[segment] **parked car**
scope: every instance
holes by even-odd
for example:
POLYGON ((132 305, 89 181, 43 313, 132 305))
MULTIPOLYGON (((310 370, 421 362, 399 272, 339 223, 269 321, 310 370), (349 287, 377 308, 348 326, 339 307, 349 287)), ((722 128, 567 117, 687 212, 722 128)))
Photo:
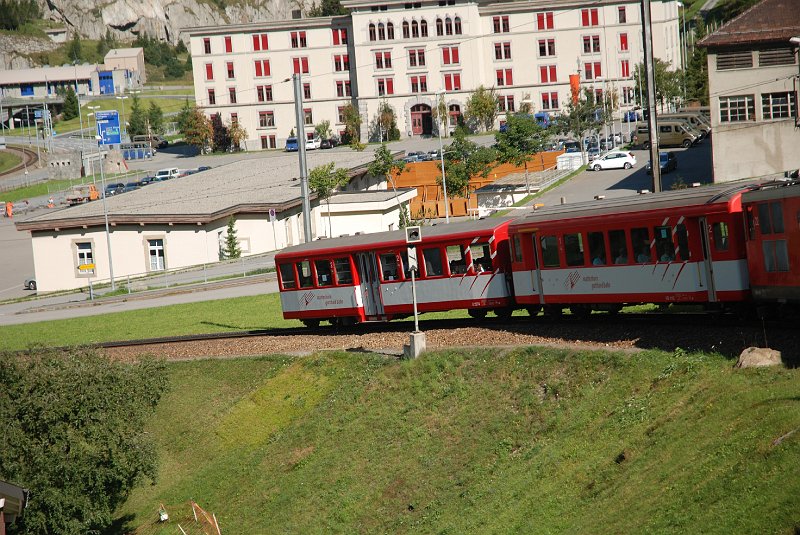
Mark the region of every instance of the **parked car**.
POLYGON ((132 137, 131 141, 135 143, 140 142, 144 142, 149 143, 151 147, 155 148, 162 149, 168 146, 168 142, 162 138, 157 134, 151 134, 149 135, 137 135, 132 137))
POLYGON ((155 177, 151 176, 147 176, 138 181, 141 187, 142 187, 147 185, 153 182, 155 177))
POLYGON ((636 158, 632 153, 623 151, 612 151, 597 159, 593 163, 591 167, 593 170, 598 171, 606 169, 615 169, 620 168, 629 169, 636 165, 636 158))
POLYGON ((588 160, 589 162, 593 161, 600 157, 600 149, 596 147, 592 147, 587 150, 588 160))
POLYGON ((417 156, 417 155, 413 154, 415 155, 408 155, 401 160, 406 163, 414 163, 420 161, 417 156))
POLYGON ((180 172, 178 168, 167 168, 165 169, 161 169, 156 172, 155 177, 158 180, 166 180, 174 178, 178 178, 180 176, 180 172))
POLYGON ((36 280, 33 276, 26 279, 25 279, 24 283, 24 287, 25 289, 35 291, 37 288, 36 280))
POLYGON ((563 147, 566 153, 575 153, 580 152, 580 144, 578 141, 570 140, 565 140, 563 143, 563 147))
POLYGON ((196 172, 201 172, 206 171, 211 169, 211 167, 209 166, 199 166, 196 172))
POLYGON ((306 150, 313 150, 321 148, 321 138, 317 136, 313 136, 315 137, 309 138, 306 141, 306 150))
POLYGON ((125 183, 111 183, 106 185, 104 192, 104 194, 106 197, 125 192, 125 183))
POLYGON ((334 147, 335 145, 332 139, 329 138, 325 138, 321 140, 320 147, 322 149, 330 149, 334 147))
POLYGON ((287 138, 285 146, 285 151, 291 152, 295 152, 298 151, 298 142, 297 137, 292 136, 294 137, 291 137, 287 138))
POLYGON ((124 192, 132 191, 140 188, 141 187, 141 183, 137 181, 133 181, 135 182, 129 182, 125 185, 124 190, 124 192))
POLYGON ((430 160, 440 160, 442 155, 441 156, 441 152, 437 149, 438 150, 432 150, 428 152, 428 154, 430 158, 430 160))
MULTIPOLYGON (((677 158, 674 152, 668 152, 664 151, 659 153, 659 159, 661 172, 665 174, 677 169, 677 158)), ((652 161, 649 159, 646 165, 646 170, 647 174, 652 174, 652 161)))

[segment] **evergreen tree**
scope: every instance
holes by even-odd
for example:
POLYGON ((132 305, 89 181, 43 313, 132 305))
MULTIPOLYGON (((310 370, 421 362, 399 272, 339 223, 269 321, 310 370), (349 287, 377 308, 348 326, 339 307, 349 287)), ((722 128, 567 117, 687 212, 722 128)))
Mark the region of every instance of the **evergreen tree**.
POLYGON ((130 136, 143 135, 147 135, 147 116, 138 97, 138 95, 134 94, 132 100, 131 108, 128 117, 128 133, 130 136))
POLYGON ((230 216, 227 226, 227 231, 225 239, 225 242, 222 253, 224 258, 229 259, 233 259, 240 258, 241 254, 241 248, 238 242, 235 226, 236 221, 234 216, 230 216))
POLYGON ((81 40, 79 35, 76 31, 73 35, 73 39, 68 43, 66 53, 67 57, 72 61, 80 61, 84 59, 81 40))
POLYGON ((320 4, 313 3, 311 8, 308 12, 308 16, 313 17, 324 17, 341 15, 345 15, 348 13, 346 9, 341 6, 340 0, 321 0, 320 4))
POLYGON ((147 115, 147 119, 149 123, 149 132, 153 134, 164 134, 164 117, 163 112, 159 106, 153 101, 151 101, 148 108, 147 115))
POLYGON ((75 92, 71 86, 69 86, 66 91, 64 98, 63 110, 62 111, 64 120, 69 120, 78 116, 79 112, 79 103, 75 92))

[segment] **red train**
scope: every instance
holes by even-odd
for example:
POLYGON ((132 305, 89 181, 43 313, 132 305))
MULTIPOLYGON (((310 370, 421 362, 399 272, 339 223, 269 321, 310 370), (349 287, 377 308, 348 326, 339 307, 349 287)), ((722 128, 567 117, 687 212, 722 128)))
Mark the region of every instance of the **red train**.
MULTIPOLYGON (((626 305, 648 303, 697 303, 719 310, 751 309, 754 304, 800 303, 800 185, 790 183, 719 185, 647 195, 542 208, 518 219, 498 218, 422 228, 422 242, 416 245, 420 268, 416 276, 419 312, 465 309, 474 317, 483 317, 489 311, 505 317, 520 307, 532 313, 561 314, 565 308, 581 316, 598 310, 614 313, 626 305)), ((283 315, 314 327, 324 320, 341 324, 388 320, 412 314, 411 280, 404 231, 394 231, 311 242, 284 250, 276 256, 283 315)))

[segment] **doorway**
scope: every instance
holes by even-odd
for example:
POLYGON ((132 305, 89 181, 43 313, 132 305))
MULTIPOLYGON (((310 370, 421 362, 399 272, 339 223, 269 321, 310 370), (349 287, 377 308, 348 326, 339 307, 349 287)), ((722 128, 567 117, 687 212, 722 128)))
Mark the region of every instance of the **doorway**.
POLYGON ((431 107, 425 104, 417 104, 411 108, 411 117, 412 135, 432 135, 433 127, 432 112, 431 107))

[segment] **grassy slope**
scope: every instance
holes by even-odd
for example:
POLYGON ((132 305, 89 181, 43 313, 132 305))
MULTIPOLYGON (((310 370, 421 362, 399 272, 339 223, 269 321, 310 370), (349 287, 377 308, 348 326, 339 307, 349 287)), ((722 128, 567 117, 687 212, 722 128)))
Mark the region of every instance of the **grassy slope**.
MULTIPOLYGON (((161 473, 158 483, 137 490, 120 513, 132 526, 150 524, 162 502, 176 521, 188 511, 180 505, 193 498, 218 516, 223 533, 725 533, 790 533, 800 522, 800 437, 797 433, 775 446, 771 441, 797 427, 800 420, 800 386, 796 369, 734 370, 723 357, 650 352, 631 355, 530 349, 508 352, 434 353, 412 362, 385 361, 371 356, 334 354, 292 360, 280 357, 170 363, 172 386, 149 429, 159 441, 161 473)), ((141 530, 147 533, 174 533, 175 523, 160 530, 153 526, 141 530)))
POLYGON ((0 172, 6 171, 22 163, 22 159, 15 154, 10 153, 6 152, 0 152, 0 172))

